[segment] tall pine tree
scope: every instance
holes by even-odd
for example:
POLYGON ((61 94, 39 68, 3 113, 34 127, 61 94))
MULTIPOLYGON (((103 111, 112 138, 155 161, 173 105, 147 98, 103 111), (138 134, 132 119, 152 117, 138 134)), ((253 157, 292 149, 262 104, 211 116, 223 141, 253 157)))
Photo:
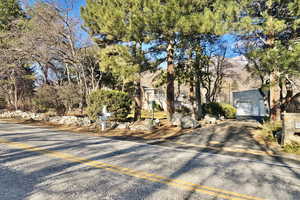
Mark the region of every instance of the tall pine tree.
POLYGON ((157 60, 156 64, 167 62, 167 107, 169 120, 174 112, 174 91, 175 69, 177 48, 182 37, 195 37, 200 34, 222 34, 230 29, 230 24, 234 19, 238 12, 238 7, 235 1, 207 0, 203 1, 193 0, 130 0, 126 1, 118 0, 101 0, 96 1, 88 0, 86 8, 82 8, 82 16, 85 20, 85 24, 91 34, 101 46, 127 42, 134 46, 133 51, 136 57, 140 59, 138 63, 146 63, 142 51, 144 50, 143 45, 147 45, 147 47, 152 54, 152 59, 157 60))
POLYGON ((86 7, 82 8, 81 14, 85 22, 85 26, 91 35, 93 37, 100 47, 104 48, 116 44, 128 46, 132 59, 131 58, 132 65, 138 68, 134 74, 135 78, 135 115, 134 117, 136 121, 141 118, 142 101, 141 82, 141 73, 149 69, 150 65, 149 60, 146 55, 147 53, 145 50, 144 46, 147 42, 147 36, 145 32, 145 18, 143 14, 144 10, 144 1, 136 0, 130 0, 126 1, 118 0, 114 0, 94 1, 88 0, 86 7))
POLYGON ((262 77, 267 76, 269 77, 269 89, 270 93, 269 97, 270 113, 270 117, 273 121, 280 120, 280 113, 283 100, 282 95, 282 84, 288 75, 296 73, 300 69, 297 65, 297 55, 299 55, 299 46, 300 26, 299 12, 300 2, 298 1, 274 0, 257 0, 253 1, 247 1, 244 14, 241 20, 240 29, 243 33, 243 37, 252 41, 252 49, 246 53, 248 58, 254 62, 253 67, 256 73, 262 77))
POLYGON ((21 8, 18 0, 1 0, 0 3, 0 31, 3 30, 4 30, 9 28, 9 24, 14 20, 24 15, 21 8))
POLYGON ((207 0, 203 1, 191 0, 188 1, 184 0, 150 0, 152 1, 147 1, 144 15, 146 16, 147 29, 152 42, 152 51, 160 55, 166 55, 165 60, 167 63, 167 105, 169 118, 171 118, 174 111, 174 93, 175 67, 177 62, 175 58, 178 51, 178 45, 180 45, 182 38, 186 38, 190 37, 192 40, 200 35, 213 34, 219 35, 229 31, 233 22, 239 11, 239 6, 236 1, 231 0, 227 1, 213 0, 214 1, 207 0))

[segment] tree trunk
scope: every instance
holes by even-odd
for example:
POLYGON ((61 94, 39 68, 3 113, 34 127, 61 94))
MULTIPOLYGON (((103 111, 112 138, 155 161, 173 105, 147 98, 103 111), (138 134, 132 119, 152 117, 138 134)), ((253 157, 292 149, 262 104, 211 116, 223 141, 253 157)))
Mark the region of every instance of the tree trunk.
POLYGON ((282 113, 284 110, 284 89, 285 85, 283 81, 282 80, 281 78, 279 82, 280 94, 280 112, 282 113))
POLYGON ((131 46, 133 47, 133 54, 136 60, 136 62, 139 66, 140 65, 138 76, 138 78, 135 82, 135 92, 134 101, 135 105, 134 116, 134 121, 138 121, 141 120, 143 100, 142 97, 141 76, 142 70, 143 72, 142 62, 140 58, 140 57, 142 54, 142 42, 136 42, 135 45, 131 46))
POLYGON ((280 121, 280 113, 281 115, 280 108, 280 92, 279 79, 278 72, 276 71, 272 72, 271 71, 270 78, 270 100, 269 98, 270 104, 270 117, 271 121, 280 121))
POLYGON ((202 110, 201 93, 201 74, 200 67, 202 67, 200 58, 201 58, 202 49, 199 49, 200 51, 201 52, 197 51, 196 54, 196 62, 194 67, 195 71, 195 94, 196 112, 197 110, 195 120, 200 120, 202 117, 202 110))
POLYGON ((10 78, 13 82, 12 89, 13 94, 12 95, 13 99, 12 97, 13 101, 13 105, 16 111, 17 109, 18 111, 18 94, 17 81, 16 74, 15 70, 13 70, 10 76, 10 78))
POLYGON ((136 82, 136 89, 135 87, 136 92, 134 100, 135 100, 135 106, 134 117, 134 121, 137 121, 141 119, 142 103, 142 97, 141 82, 141 78, 139 78, 136 82))
POLYGON ((13 99, 15 98, 13 98, 14 94, 13 96, 14 89, 13 91, 13 86, 9 86, 11 87, 8 87, 7 101, 8 101, 10 107, 14 107, 14 103, 13 99))
POLYGON ((177 101, 179 97, 180 99, 181 89, 181 85, 180 81, 177 81, 177 90, 176 99, 177 101))
POLYGON ((175 77, 174 62, 174 44, 171 40, 168 45, 167 52, 167 105, 168 119, 171 120, 172 116, 173 115, 175 111, 174 102, 174 81, 175 77))
POLYGON ((125 82, 123 80, 121 91, 124 92, 125 90, 125 82))
POLYGON ((68 64, 65 65, 67 74, 68 83, 70 84, 71 82, 70 74, 70 70, 68 64))
POLYGON ((196 77, 195 92, 196 103, 196 107, 197 113, 196 111, 196 116, 195 120, 200 120, 202 117, 202 109, 201 94, 201 89, 199 76, 196 77))
POLYGON ((195 98, 194 85, 194 81, 193 77, 190 77, 190 87, 189 96, 189 100, 192 106, 192 115, 193 119, 197 120, 196 119, 196 112, 197 114, 196 110, 197 110, 195 106, 195 98))
POLYGON ((84 102, 87 102, 86 98, 87 99, 87 97, 86 97, 87 95, 82 95, 81 100, 79 104, 79 108, 82 115, 84 111, 84 102))
POLYGON ((286 95, 284 103, 284 106, 281 107, 283 108, 282 112, 284 112, 287 106, 291 100, 293 96, 293 86, 291 81, 287 78, 286 77, 285 81, 286 95))
POLYGON ((14 104, 15 110, 18 110, 18 92, 17 89, 18 91, 17 84, 17 80, 15 80, 14 87, 14 104))
MULTIPOLYGON (((281 111, 280 106, 281 108, 280 101, 280 82, 279 71, 276 66, 275 67, 271 73, 270 74, 270 95, 269 99, 270 109, 270 120, 273 121, 280 121, 281 119, 281 111)), ((274 48, 275 44, 274 45, 275 37, 273 32, 270 32, 268 35, 267 43, 268 48, 274 48)))

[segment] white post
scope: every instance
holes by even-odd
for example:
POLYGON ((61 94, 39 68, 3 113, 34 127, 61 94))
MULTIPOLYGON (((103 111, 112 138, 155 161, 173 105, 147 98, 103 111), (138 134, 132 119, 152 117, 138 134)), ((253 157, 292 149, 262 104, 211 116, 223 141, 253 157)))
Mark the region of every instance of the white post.
POLYGON ((105 131, 106 127, 106 123, 107 122, 103 121, 101 123, 101 130, 104 131, 105 131))
POLYGON ((107 110, 107 106, 105 105, 104 105, 102 110, 102 114, 100 118, 101 122, 101 127, 102 131, 106 131, 105 130, 107 127, 107 121, 109 118, 110 117, 114 114, 113 113, 109 113, 107 110))

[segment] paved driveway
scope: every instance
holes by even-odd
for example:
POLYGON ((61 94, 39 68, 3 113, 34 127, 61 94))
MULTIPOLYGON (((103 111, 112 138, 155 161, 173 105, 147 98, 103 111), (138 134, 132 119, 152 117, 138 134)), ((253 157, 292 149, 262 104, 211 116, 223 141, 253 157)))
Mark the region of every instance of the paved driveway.
POLYGON ((299 162, 295 161, 275 158, 266 156, 259 160, 251 157, 226 155, 204 152, 196 150, 175 148, 129 141, 125 141, 77 134, 59 131, 52 129, 0 122, 0 200, 42 199, 64 200, 73 199, 120 199, 124 200, 145 199, 151 199, 155 200, 166 199, 241 199, 245 200, 258 199, 282 200, 295 199, 300 199, 300 167, 299 162))
POLYGON ((227 147, 240 148, 260 150, 265 150, 265 148, 254 140, 250 132, 256 129, 261 125, 257 122, 253 121, 242 121, 230 120, 226 121, 220 123, 216 125, 207 125, 203 128, 197 129, 190 134, 183 135, 177 138, 178 141, 182 141, 188 143, 200 144, 203 145, 221 147, 227 147))

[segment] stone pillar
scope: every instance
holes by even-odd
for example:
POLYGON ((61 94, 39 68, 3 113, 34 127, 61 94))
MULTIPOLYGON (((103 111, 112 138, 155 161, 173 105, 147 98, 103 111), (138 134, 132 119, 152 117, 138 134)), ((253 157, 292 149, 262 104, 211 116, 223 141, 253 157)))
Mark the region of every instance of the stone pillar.
POLYGON ((295 133, 299 133, 300 131, 300 113, 283 113, 283 119, 282 124, 283 122, 282 131, 281 145, 283 145, 290 142, 294 140, 299 140, 299 136, 296 136, 295 133))

